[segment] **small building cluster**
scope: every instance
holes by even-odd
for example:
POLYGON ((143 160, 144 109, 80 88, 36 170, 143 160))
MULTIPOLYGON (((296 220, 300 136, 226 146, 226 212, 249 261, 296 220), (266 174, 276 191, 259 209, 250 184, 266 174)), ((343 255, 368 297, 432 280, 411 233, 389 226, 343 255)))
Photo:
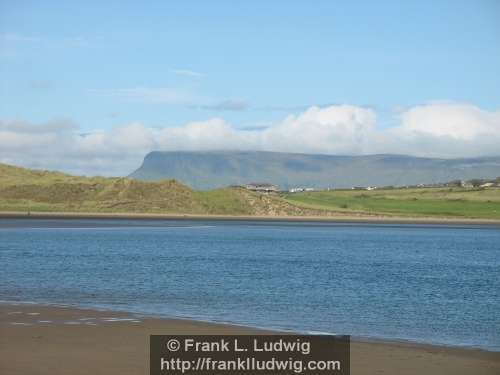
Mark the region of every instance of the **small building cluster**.
MULTIPOLYGON (((362 190, 369 191, 379 189, 384 190, 388 189, 407 188, 418 188, 449 187, 476 188, 491 188, 500 187, 500 177, 493 179, 473 179, 465 181, 466 180, 455 180, 443 183, 419 184, 415 185, 395 186, 354 186, 349 189, 356 190, 362 190)), ((279 187, 270 183, 250 183, 243 186, 240 186, 252 191, 264 193, 277 193, 281 192, 279 187)), ((293 187, 288 190, 288 193, 295 193, 333 190, 333 188, 319 189, 319 190, 313 187, 293 187)))
POLYGON ((266 183, 250 183, 246 185, 245 184, 245 188, 252 191, 259 192, 269 193, 274 192, 279 192, 280 190, 278 186, 272 184, 266 183))
POLYGON ((357 186, 355 186, 350 189, 355 190, 367 190, 369 191, 377 189, 377 187, 373 186, 363 187, 357 186))
POLYGON ((289 189, 290 194, 291 193, 306 192, 310 192, 315 191, 315 188, 309 187, 295 187, 297 188, 293 188, 289 189))

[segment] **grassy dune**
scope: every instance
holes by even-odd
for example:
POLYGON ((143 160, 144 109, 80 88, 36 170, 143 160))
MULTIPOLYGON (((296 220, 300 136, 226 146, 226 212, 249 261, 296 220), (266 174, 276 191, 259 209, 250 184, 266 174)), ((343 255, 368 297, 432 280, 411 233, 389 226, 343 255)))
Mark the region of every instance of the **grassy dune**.
POLYGON ((426 188, 410 189, 394 189, 365 191, 355 190, 341 190, 318 192, 308 192, 282 195, 284 199, 292 204, 313 209, 374 214, 383 214, 403 216, 448 217, 493 219, 500 219, 500 188, 478 188, 474 189, 456 188, 426 188))
POLYGON ((0 211, 31 212, 130 213, 212 215, 304 216, 328 216, 349 215, 433 217, 500 219, 500 188, 479 189, 445 188, 396 189, 367 191, 343 190, 273 195, 255 193, 242 188, 228 188, 205 191, 196 191, 174 180, 164 180, 156 182, 147 182, 126 178, 82 177, 55 172, 33 170, 0 164, 0 211))
POLYGON ((28 212, 75 212, 179 214, 257 215, 293 215, 316 214, 311 210, 297 207, 276 196, 264 196, 239 188, 230 188, 207 191, 196 191, 174 180, 164 180, 156 182, 145 182, 126 178, 82 177, 48 171, 39 171, 0 164, 0 211, 28 212))

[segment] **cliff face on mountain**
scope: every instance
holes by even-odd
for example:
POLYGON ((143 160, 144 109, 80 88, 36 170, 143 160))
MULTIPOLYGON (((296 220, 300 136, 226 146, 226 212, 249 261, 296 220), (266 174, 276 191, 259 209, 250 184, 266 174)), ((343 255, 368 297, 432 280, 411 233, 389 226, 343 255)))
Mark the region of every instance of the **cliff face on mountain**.
POLYGON ((242 185, 253 182, 265 182, 274 184, 285 190, 293 187, 336 188, 348 188, 354 186, 375 186, 427 184, 461 179, 466 180, 474 178, 494 178, 500 175, 500 157, 492 157, 453 159, 424 158, 400 155, 339 156, 249 151, 211 151, 207 152, 151 152, 145 157, 142 165, 129 176, 140 180, 151 181, 173 178, 195 189, 210 189, 233 185, 242 185))

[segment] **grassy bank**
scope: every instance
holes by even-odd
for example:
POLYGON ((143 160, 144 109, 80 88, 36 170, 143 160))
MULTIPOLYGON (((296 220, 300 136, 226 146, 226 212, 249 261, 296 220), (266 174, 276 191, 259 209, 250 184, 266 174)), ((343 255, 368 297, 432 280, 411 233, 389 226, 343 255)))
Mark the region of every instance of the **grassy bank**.
POLYGON ((358 190, 340 190, 283 194, 283 198, 290 203, 302 207, 339 212, 395 215, 404 216, 447 217, 494 219, 500 219, 500 188, 479 188, 475 189, 455 188, 419 188, 413 189, 401 188, 399 189, 379 189, 370 191, 358 190))
POLYGON ((9 212, 137 213, 152 214, 201 215, 223 215, 284 217, 289 216, 329 217, 337 215, 372 216, 397 216, 408 217, 500 219, 500 188, 465 189, 461 188, 432 188, 372 190, 342 190, 271 195, 257 193, 241 188, 227 188, 208 191, 196 191, 174 180, 147 182, 126 178, 82 177, 65 174, 58 172, 33 170, 0 164, 0 211, 9 212))
POLYGON ((112 213, 184 214, 193 215, 237 215, 288 216, 315 215, 319 213, 314 210, 298 207, 287 202, 277 196, 265 196, 240 188, 229 188, 206 191, 196 191, 174 180, 166 180, 155 182, 147 182, 126 178, 83 177, 48 171, 39 171, 0 164, 0 212, 39 212, 112 213))

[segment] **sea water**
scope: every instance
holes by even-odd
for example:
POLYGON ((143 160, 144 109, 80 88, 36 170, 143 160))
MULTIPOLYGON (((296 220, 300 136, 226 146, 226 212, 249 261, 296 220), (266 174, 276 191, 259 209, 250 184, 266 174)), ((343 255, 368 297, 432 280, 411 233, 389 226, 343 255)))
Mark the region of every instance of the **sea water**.
POLYGON ((237 221, 76 220, 0 219, 0 299, 6 301, 29 301, 121 310, 154 315, 182 317, 296 331, 347 334, 359 337, 412 341, 437 344, 473 347, 500 351, 500 227, 489 226, 411 225, 237 221))

